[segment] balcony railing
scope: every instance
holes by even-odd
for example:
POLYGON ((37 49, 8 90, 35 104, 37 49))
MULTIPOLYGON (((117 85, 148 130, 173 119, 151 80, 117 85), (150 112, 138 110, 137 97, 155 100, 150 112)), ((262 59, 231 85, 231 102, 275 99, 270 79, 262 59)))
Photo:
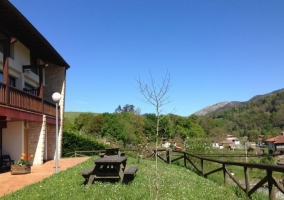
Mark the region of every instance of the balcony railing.
POLYGON ((0 104, 5 104, 6 106, 21 109, 28 111, 34 112, 47 115, 54 116, 56 115, 56 108, 55 103, 44 100, 39 97, 29 93, 10 86, 9 88, 8 97, 8 101, 7 103, 6 92, 6 85, 0 82, 0 104))
POLYGON ((23 92, 24 90, 26 92, 34 95, 37 96, 39 92, 39 89, 37 88, 35 89, 31 89, 23 88, 23 92))

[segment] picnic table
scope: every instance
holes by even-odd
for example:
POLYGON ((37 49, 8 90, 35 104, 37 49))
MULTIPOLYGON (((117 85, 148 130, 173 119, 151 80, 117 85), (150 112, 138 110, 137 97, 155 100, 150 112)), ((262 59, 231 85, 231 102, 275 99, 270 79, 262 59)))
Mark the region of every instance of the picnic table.
POLYGON ((91 173, 89 173, 88 180, 88 185, 91 185, 94 181, 96 179, 123 179, 124 174, 124 170, 126 169, 127 156, 108 156, 104 157, 94 160, 95 166, 92 170, 91 168, 91 173))

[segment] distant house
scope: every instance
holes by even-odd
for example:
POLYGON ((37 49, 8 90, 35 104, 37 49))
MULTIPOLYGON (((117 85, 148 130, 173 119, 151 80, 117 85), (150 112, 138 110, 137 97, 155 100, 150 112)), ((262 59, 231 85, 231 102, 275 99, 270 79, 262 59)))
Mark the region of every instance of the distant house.
POLYGON ((216 143, 212 143, 212 147, 215 148, 219 148, 220 146, 218 142, 214 142, 216 143))
POLYGON ((227 135, 226 140, 231 140, 235 145, 239 145, 240 144, 240 140, 236 137, 232 135, 227 135))
POLYGON ((169 141, 165 140, 163 140, 162 143, 162 147, 167 148, 169 148, 171 143, 169 141))
POLYGON ((274 137, 270 138, 264 141, 267 143, 268 147, 269 154, 273 154, 275 151, 279 151, 282 155, 284 152, 284 132, 282 132, 281 135, 274 137))
POLYGON ((162 147, 167 148, 168 148, 172 145, 175 147, 176 146, 176 142, 172 141, 174 140, 163 139, 162 142, 162 147))
POLYGON ((232 146, 233 142, 232 140, 225 140, 221 142, 221 146, 230 148, 232 146))
POLYGON ((263 141, 264 139, 264 135, 259 135, 258 137, 257 146, 259 147, 263 147, 264 145, 263 141))
POLYGON ((240 144, 240 140, 236 137, 232 135, 228 134, 226 137, 226 140, 225 140, 221 142, 221 146, 231 148, 238 148, 238 147, 240 144))

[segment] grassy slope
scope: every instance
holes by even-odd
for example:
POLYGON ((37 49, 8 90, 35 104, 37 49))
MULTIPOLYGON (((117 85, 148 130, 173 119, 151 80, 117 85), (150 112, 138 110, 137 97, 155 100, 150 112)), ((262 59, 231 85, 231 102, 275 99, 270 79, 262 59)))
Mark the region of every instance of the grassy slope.
MULTIPOLYGON (((82 171, 92 166, 94 157, 85 162, 58 174, 54 174, 49 178, 8 195, 5 196, 0 199, 54 199, 123 199, 127 200, 132 199, 136 199, 143 200, 154 199, 155 189, 154 173, 155 163, 152 161, 143 160, 138 164, 134 158, 128 158, 128 165, 138 165, 139 169, 133 182, 128 185, 124 185, 119 182, 101 182, 97 181, 91 186, 84 185, 84 180, 80 173, 82 171)), ((184 199, 188 200, 193 199, 202 199, 211 200, 216 199, 220 200, 224 199, 228 199, 232 200, 237 199, 245 199, 244 196, 240 197, 236 197, 234 190, 223 186, 209 180, 205 179, 186 169, 175 165, 169 165, 161 162, 159 165, 159 171, 160 177, 159 186, 160 194, 159 199, 167 200, 168 199, 184 199)), ((255 198, 259 200, 264 198, 255 198)))
MULTIPOLYGON (((64 112, 64 118, 68 120, 72 123, 73 123, 75 118, 77 117, 82 113, 87 113, 85 112, 64 112)), ((97 115, 99 113, 94 113, 94 115, 97 115)))

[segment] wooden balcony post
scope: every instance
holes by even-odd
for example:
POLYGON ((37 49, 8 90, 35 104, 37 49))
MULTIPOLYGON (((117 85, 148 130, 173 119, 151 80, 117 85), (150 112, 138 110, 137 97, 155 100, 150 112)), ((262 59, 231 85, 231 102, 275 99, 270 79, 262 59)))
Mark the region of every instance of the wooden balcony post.
POLYGON ((42 68, 39 68, 39 89, 38 96, 43 99, 43 91, 44 93, 43 89, 44 91, 43 82, 43 72, 42 68))
POLYGON ((44 112, 44 107, 43 94, 44 90, 43 92, 43 72, 42 68, 39 68, 39 82, 38 95, 42 100, 41 107, 43 115, 45 111, 44 112))
POLYGON ((17 41, 16 38, 13 38, 9 39, 4 39, 0 40, 0 44, 3 44, 3 82, 6 86, 5 95, 5 104, 8 105, 9 105, 9 64, 10 48, 10 44, 12 44, 16 42, 17 41))
POLYGON ((5 95, 5 104, 8 105, 9 105, 9 80, 8 82, 9 78, 9 54, 10 48, 9 48, 10 46, 8 41, 6 40, 5 40, 1 43, 3 43, 3 82, 6 86, 5 95))

